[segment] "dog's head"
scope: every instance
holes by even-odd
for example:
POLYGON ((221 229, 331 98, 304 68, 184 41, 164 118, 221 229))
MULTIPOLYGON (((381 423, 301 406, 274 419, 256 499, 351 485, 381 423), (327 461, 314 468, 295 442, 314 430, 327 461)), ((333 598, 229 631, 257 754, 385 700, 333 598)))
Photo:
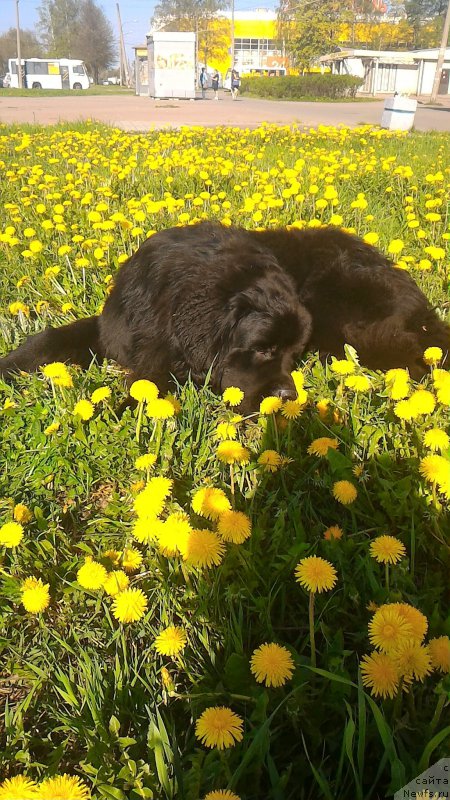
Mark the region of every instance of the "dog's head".
POLYGON ((291 375, 297 358, 303 353, 310 335, 312 324, 311 315, 298 301, 292 280, 276 266, 272 268, 227 298, 227 346, 223 348, 214 374, 217 391, 223 392, 226 388, 232 386, 239 387, 244 393, 244 399, 238 410, 249 413, 258 409, 261 399, 266 396, 279 396, 284 400, 295 399, 296 391, 291 375))

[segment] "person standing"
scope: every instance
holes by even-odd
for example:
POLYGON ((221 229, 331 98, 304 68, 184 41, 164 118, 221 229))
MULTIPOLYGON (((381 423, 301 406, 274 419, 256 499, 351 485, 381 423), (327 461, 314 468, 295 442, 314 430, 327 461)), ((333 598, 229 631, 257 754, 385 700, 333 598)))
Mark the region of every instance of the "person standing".
POLYGON ((232 99, 235 100, 237 99, 239 89, 240 85, 240 79, 239 72, 233 68, 231 75, 231 89, 232 99))
POLYGON ((208 80, 206 71, 206 67, 202 67, 199 79, 199 81, 202 93, 202 99, 205 99, 206 95, 207 82, 208 80))
POLYGON ((219 74, 217 70, 216 69, 212 77, 212 88, 214 92, 214 100, 218 100, 219 98, 218 92, 219 86, 219 74))

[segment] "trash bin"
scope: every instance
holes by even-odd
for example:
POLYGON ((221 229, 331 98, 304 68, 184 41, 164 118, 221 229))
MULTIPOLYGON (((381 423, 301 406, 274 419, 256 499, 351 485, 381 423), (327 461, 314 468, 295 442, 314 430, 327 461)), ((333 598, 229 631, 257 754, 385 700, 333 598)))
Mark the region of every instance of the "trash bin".
POLYGON ((394 97, 386 99, 381 120, 381 127, 393 130, 400 130, 405 131, 411 129, 414 123, 415 114, 417 107, 417 100, 400 95, 395 95, 394 97))

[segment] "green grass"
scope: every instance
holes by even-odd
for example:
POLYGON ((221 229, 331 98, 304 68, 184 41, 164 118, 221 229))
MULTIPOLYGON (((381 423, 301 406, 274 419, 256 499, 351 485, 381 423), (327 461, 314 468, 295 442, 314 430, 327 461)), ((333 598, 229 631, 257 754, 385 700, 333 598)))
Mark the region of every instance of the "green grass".
MULTIPOLYGON (((213 790, 229 788, 244 800, 308 800, 312 797, 375 800, 394 792, 448 752, 448 676, 437 670, 392 698, 375 697, 362 685, 358 662, 372 650, 367 633, 373 606, 402 601, 420 610, 429 620, 426 640, 450 634, 448 607, 448 497, 421 477, 420 460, 430 454, 423 437, 433 427, 450 430, 450 405, 429 377, 423 383, 435 398, 435 409, 408 422, 398 418, 383 375, 354 367, 371 379, 371 391, 356 394, 312 353, 300 364, 308 397, 299 417, 289 422, 259 416, 237 423, 237 437, 250 452, 250 463, 230 469, 217 458, 217 425, 235 414, 207 388, 177 387, 182 412, 163 422, 145 418, 137 440, 137 410, 118 411, 127 396, 124 373, 111 363, 71 369, 73 388, 55 388, 42 373, 19 376, 12 386, 0 382, 0 528, 11 520, 20 502, 33 512, 18 548, 0 548, 0 776, 25 774, 38 781, 64 772, 81 777, 97 799, 179 798, 197 800, 213 790), (150 451, 157 457, 151 475, 173 479, 173 489, 163 514, 185 512, 194 528, 216 529, 214 523, 192 511, 194 492, 207 485, 218 487, 252 520, 252 536, 241 545, 228 544, 221 566, 198 571, 178 556, 165 556, 154 542, 143 546, 133 539, 134 499, 148 475, 134 466, 137 457, 150 451), (113 570, 116 564, 104 553, 133 546, 143 559, 129 580, 147 596, 147 612, 135 623, 121 624, 114 616, 112 599, 102 590, 85 590, 76 579, 86 556, 113 570), (230 706, 244 721, 244 741, 225 751, 203 747, 195 736, 195 721, 208 706, 230 706), (316 668, 311 657, 307 592, 294 580, 297 563, 315 554, 335 565, 337 585, 315 598, 316 668), (277 689, 257 683, 250 670, 250 656, 263 642, 275 642, 289 649, 295 664, 293 678, 277 689), (405 546, 406 555, 388 573, 369 553, 370 542, 381 534, 395 535, 405 546), (27 613, 22 603, 22 582, 32 576, 49 585, 51 604, 40 614, 27 613), (169 624, 184 627, 189 641, 184 651, 173 658, 157 655, 153 639, 169 624), (86 422, 72 412, 76 403, 104 385, 112 391, 86 422), (357 500, 347 507, 334 500, 332 489, 337 480, 349 480, 358 490, 357 500), (268 448, 284 456, 284 466, 273 474, 263 471, 257 457, 268 448), (339 446, 322 459, 307 453, 313 439, 335 437, 339 446), (341 540, 325 540, 324 531, 337 524, 344 531, 341 540), (329 400, 329 414, 320 417, 315 403, 329 400), (54 433, 45 432, 53 421, 60 425, 54 433)), ((1 354, 36 331, 100 311, 116 268, 152 231, 207 217, 254 227, 330 220, 333 213, 362 236, 374 231, 384 252, 396 238, 405 244, 399 258, 445 318, 449 318, 448 260, 427 255, 426 246, 448 248, 449 137, 442 134, 400 135, 374 129, 302 131, 272 126, 255 130, 193 129, 134 135, 91 123, 53 128, 0 126, 0 168, 3 191, 0 236, 1 354), (316 206, 331 185, 337 189, 337 205, 316 206), (428 220, 431 199, 441 219, 428 220), (368 207, 351 207, 362 192, 368 207), (408 228, 413 213, 420 225, 408 228)), ((450 464, 448 447, 441 456, 450 464)))
POLYGON ((135 94, 134 89, 115 85, 91 85, 88 89, 84 90, 54 89, 26 89, 4 88, 0 89, 0 98, 17 97, 46 97, 81 96, 120 95, 126 95, 135 94))

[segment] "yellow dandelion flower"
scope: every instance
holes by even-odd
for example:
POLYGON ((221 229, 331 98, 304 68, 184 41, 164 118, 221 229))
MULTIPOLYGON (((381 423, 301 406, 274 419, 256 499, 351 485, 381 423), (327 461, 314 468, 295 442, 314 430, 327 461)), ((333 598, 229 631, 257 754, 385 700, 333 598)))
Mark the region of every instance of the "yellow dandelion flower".
POLYGON ((329 541, 334 540, 338 540, 342 538, 343 534, 343 530, 338 526, 330 526, 324 533, 324 538, 329 541))
POLYGON ((158 457, 154 454, 148 453, 138 457, 135 461, 135 468, 139 470, 150 470, 155 464, 158 457))
POLYGON ((116 596, 119 592, 123 591, 129 587, 129 578, 123 570, 116 570, 109 573, 108 574, 103 587, 106 593, 112 597, 116 596))
POLYGON ((443 636, 431 639, 428 643, 429 652, 432 665, 435 669, 445 673, 450 673, 450 640, 448 636, 443 635, 443 636))
POLYGON ((241 798, 233 792, 227 789, 225 790, 214 790, 205 795, 204 800, 241 800, 241 798))
POLYGON ((350 482, 346 480, 342 480, 334 483, 332 490, 333 495, 337 501, 344 505, 348 505, 352 503, 356 500, 358 492, 355 486, 350 482))
POLYGON ((400 381, 405 383, 409 382, 410 378, 409 374, 407 370, 403 368, 395 368, 388 370, 385 374, 385 381, 388 386, 397 381, 400 381))
POLYGON ((450 438, 445 431, 437 428, 432 428, 425 433, 424 438, 424 445, 430 449, 434 451, 440 451, 441 453, 445 451, 449 448, 450 444, 450 438))
POLYGON ((13 515, 15 521, 21 524, 26 524, 33 519, 33 513, 25 504, 19 503, 14 506, 13 515))
POLYGON ((241 511, 227 510, 220 515, 217 525, 217 531, 224 541, 240 544, 250 537, 251 533, 251 519, 241 511))
POLYGON ((54 422, 48 426, 44 429, 44 433, 47 437, 48 436, 58 431, 60 427, 60 423, 58 422, 54 422))
POLYGON ((247 448, 246 448, 238 442, 231 440, 223 440, 218 446, 216 453, 218 459, 224 463, 229 464, 237 463, 242 465, 250 462, 250 454, 247 448))
POLYGON ((158 531, 158 539, 159 547, 162 553, 168 556, 174 556, 178 554, 186 555, 189 537, 192 531, 192 527, 186 514, 182 512, 176 512, 169 515, 163 525, 159 526, 158 531))
POLYGON ((374 696, 388 697, 393 698, 398 688, 399 680, 398 672, 395 664, 388 654, 375 652, 370 655, 366 655, 362 658, 360 667, 362 675, 362 679, 363 685, 368 686, 374 696))
POLYGON ((450 406, 450 382, 448 385, 444 385, 437 389, 437 399, 440 404, 446 406, 450 406))
POLYGON ((403 250, 404 246, 404 242, 400 239, 393 239, 389 244, 388 249, 388 253, 391 255, 397 255, 403 250))
POLYGON ((223 559, 225 552, 225 547, 222 541, 216 533, 208 530, 193 530, 189 535, 187 542, 186 552, 184 554, 184 558, 188 564, 200 568, 205 567, 218 566, 223 559))
POLYGON ((111 389, 108 387, 100 387, 92 392, 91 397, 91 402, 95 405, 111 397, 111 389))
POLYGON ((316 408, 320 418, 322 421, 326 421, 328 419, 330 412, 330 399, 320 399, 316 404, 316 408))
POLYGON ((92 403, 85 399, 83 399, 77 402, 73 410, 73 414, 80 417, 83 421, 87 421, 93 416, 94 412, 94 407, 92 403))
POLYGON ((392 607, 392 604, 383 605, 376 611, 368 625, 369 635, 369 640, 373 646, 385 652, 389 652, 398 647, 399 643, 407 640, 412 637, 412 626, 399 610, 392 607))
POLYGON ((133 572, 137 570, 142 563, 143 559, 142 555, 139 550, 129 547, 123 550, 121 559, 123 568, 126 572, 133 572))
POLYGON ((419 466, 419 472, 428 482, 437 484, 439 486, 444 486, 448 484, 450 480, 450 461, 439 455, 430 455, 421 459, 419 466))
POLYGON ((315 556, 311 556, 300 560, 296 568, 295 573, 296 579, 302 587, 313 593, 331 590, 335 584, 337 579, 337 574, 333 565, 325 559, 315 556))
POLYGON ((16 547, 21 541, 24 535, 23 526, 17 522, 9 522, 4 524, 0 528, 0 545, 9 548, 16 547))
POLYGON ((147 517, 142 517, 135 522, 132 531, 132 535, 134 539, 142 544, 147 544, 150 542, 158 540, 161 530, 164 526, 165 522, 159 518, 147 517))
POLYGON ((185 648, 187 643, 187 637, 186 632, 182 627, 174 626, 169 626, 159 633, 155 639, 153 645, 159 655, 170 656, 175 656, 185 648))
POLYGON ((394 537, 387 535, 377 536, 371 543, 369 549, 371 554, 379 563, 388 564, 397 564, 406 554, 406 549, 403 543, 394 537))
POLYGON ((84 781, 77 777, 64 774, 61 776, 57 776, 44 780, 40 785, 38 791, 38 797, 47 800, 89 800, 91 793, 84 781))
POLYGON ((70 388, 74 385, 66 364, 60 362, 53 362, 41 368, 43 374, 53 382, 57 386, 68 388, 70 388))
POLYGON ((295 668, 293 659, 286 647, 278 645, 274 643, 266 643, 255 649, 250 661, 250 668, 257 682, 276 687, 281 686, 292 677, 295 668))
POLYGON ((367 392, 372 388, 372 384, 368 377, 361 375, 351 375, 345 379, 344 384, 346 387, 351 389, 357 392, 367 392))
POLYGON ((387 387, 388 393, 391 399, 396 401, 403 400, 408 397, 410 389, 408 382, 402 379, 398 379, 391 382, 387 387))
POLYGON ((159 393, 157 386, 152 382, 144 379, 133 382, 131 385, 129 392, 131 397, 139 402, 148 402, 157 398, 159 393))
POLYGON ((107 571, 103 565, 95 561, 90 557, 86 557, 85 562, 77 571, 77 582, 84 588, 90 590, 97 590, 102 588, 107 577, 107 571))
POLYGON ((217 520, 223 512, 231 509, 231 504, 223 490, 212 487, 205 487, 196 491, 192 500, 192 507, 195 513, 212 520, 217 520))
POLYGON ((149 417, 159 420, 167 419, 175 415, 175 408, 173 403, 166 399, 162 398, 156 398, 151 400, 147 403, 146 412, 149 417))
POLYGON ((174 481, 161 476, 150 478, 145 488, 134 498, 134 510, 139 517, 155 517, 159 515, 164 508, 166 498, 170 495, 174 481))
POLYGON ((269 415, 275 413, 281 409, 282 405, 282 401, 280 397, 270 396, 265 398, 261 401, 260 406, 259 413, 263 415, 269 415))
POLYGON ((295 388, 297 392, 297 394, 303 390, 304 386, 304 374, 299 370, 295 370, 291 372, 291 376, 294 382, 295 388))
POLYGON ((345 376, 353 374, 355 371, 355 364, 352 362, 345 359, 343 360, 334 360, 331 365, 331 371, 335 373, 336 375, 345 376))
POLYGON ((450 385, 450 372, 439 368, 436 368, 433 372, 433 381, 434 385, 437 389, 446 387, 450 385))
POLYGON ((138 621, 146 612, 148 604, 148 599, 142 590, 135 588, 128 588, 123 591, 119 592, 115 597, 112 608, 112 612, 115 618, 122 623, 126 623, 138 621))
POLYGON ((415 418, 419 413, 416 408, 412 405, 409 400, 401 400, 397 402, 394 407, 394 412, 397 417, 406 421, 409 421, 415 418))
POLYGON ((426 364, 431 365, 435 365, 439 363, 442 359, 443 355, 443 350, 439 347, 430 347, 425 350, 424 355, 424 360, 426 364))
POLYGON ((431 658, 427 647, 420 644, 412 640, 407 640, 399 643, 397 647, 392 651, 391 655, 399 675, 404 677, 408 681, 415 679, 421 681, 432 672, 432 667, 431 658))
POLYGON ((436 402, 434 395, 431 392, 421 389, 414 392, 410 397, 408 402, 410 403, 416 415, 421 414, 431 414, 435 408, 436 402))
POLYGON ((397 610, 400 615, 411 625, 411 636, 415 641, 422 642, 426 634, 428 627, 428 621, 426 616, 419 610, 407 603, 393 603, 391 604, 385 604, 384 608, 389 609, 391 608, 397 610))
POLYGON ((181 411, 181 404, 177 398, 172 394, 168 394, 165 398, 166 401, 172 404, 174 411, 174 415, 178 415, 181 411))
POLYGON ((298 401, 288 400, 284 402, 284 403, 281 409, 281 413, 285 418, 289 420, 294 419, 299 417, 302 412, 302 406, 298 401))
POLYGON ((240 389, 236 387, 227 387, 223 393, 223 401, 231 406, 238 406, 242 401, 244 397, 244 392, 240 389))
POLYGON ((273 450, 264 450, 260 455, 257 460, 258 464, 263 467, 265 471, 274 472, 278 470, 281 465, 282 459, 280 455, 277 451, 273 450))
POLYGON ((196 737, 206 746, 210 748, 216 747, 220 750, 234 746, 236 742, 240 742, 243 737, 243 722, 242 718, 227 707, 210 707, 205 710, 197 720, 195 729, 196 737))
POLYGON ((237 435, 237 429, 235 425, 229 422, 223 422, 218 424, 215 433, 215 437, 220 440, 232 440, 236 439, 237 435))
POLYGON ((339 443, 337 439, 326 437, 321 437, 314 440, 313 441, 308 448, 307 451, 309 455, 314 455, 319 457, 323 457, 327 455, 329 449, 337 450, 339 446, 339 443))
POLYGON ((21 591, 21 601, 26 611, 33 614, 42 612, 44 610, 49 606, 50 601, 49 588, 49 584, 44 584, 41 579, 28 579, 22 584, 21 591))
POLYGON ((0 785, 0 800, 38 800, 38 798, 42 796, 38 791, 38 786, 34 781, 22 775, 17 775, 19 776, 4 780, 0 785))

